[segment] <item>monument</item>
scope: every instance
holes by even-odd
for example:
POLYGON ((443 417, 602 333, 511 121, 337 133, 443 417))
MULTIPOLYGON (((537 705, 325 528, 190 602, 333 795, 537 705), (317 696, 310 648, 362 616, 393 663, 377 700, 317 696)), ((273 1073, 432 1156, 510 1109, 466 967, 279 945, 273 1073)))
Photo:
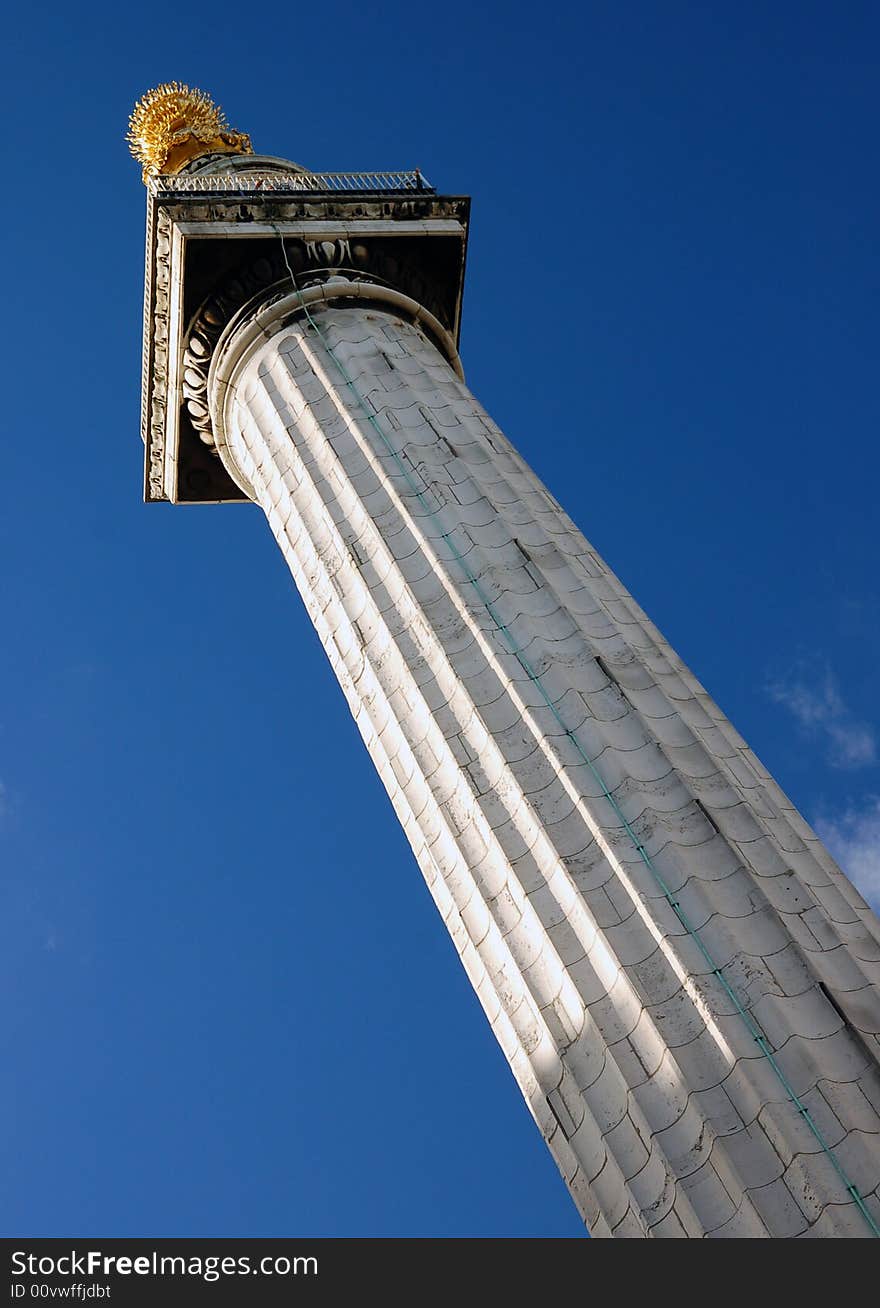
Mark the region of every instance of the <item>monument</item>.
POLYGON ((739 734, 466 387, 457 347, 470 202, 437 193, 419 172, 317 174, 287 160, 257 155, 204 94, 173 82, 148 93, 135 108, 128 137, 148 184, 143 393, 146 500, 175 503, 253 500, 265 513, 457 951, 534 1118, 592 1235, 623 1237, 880 1236, 880 923, 739 734))

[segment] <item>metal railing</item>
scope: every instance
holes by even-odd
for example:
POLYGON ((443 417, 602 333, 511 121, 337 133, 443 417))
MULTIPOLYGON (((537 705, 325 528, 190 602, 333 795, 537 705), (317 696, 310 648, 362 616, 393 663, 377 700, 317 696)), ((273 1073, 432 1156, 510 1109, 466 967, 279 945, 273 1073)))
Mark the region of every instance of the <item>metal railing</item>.
POLYGON ((153 194, 192 193, 230 194, 262 192, 296 193, 301 192, 389 193, 410 192, 433 193, 434 189, 417 168, 411 171, 303 173, 272 171, 246 171, 233 173, 161 175, 150 179, 149 186, 153 194))

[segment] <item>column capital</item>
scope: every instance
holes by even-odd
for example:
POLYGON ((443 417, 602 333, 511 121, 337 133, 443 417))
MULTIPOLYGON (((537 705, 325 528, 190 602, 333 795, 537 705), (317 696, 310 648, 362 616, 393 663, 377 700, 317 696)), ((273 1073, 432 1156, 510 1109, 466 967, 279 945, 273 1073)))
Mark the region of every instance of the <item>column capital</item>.
MULTIPOLYGON (((235 378, 240 368, 246 365, 251 354, 275 334, 299 318, 305 318, 311 309, 329 304, 364 309, 371 307, 384 310, 398 320, 405 319, 417 325, 439 350, 461 381, 464 376, 455 340, 452 335, 432 313, 416 300, 393 288, 366 277, 357 279, 340 274, 325 276, 299 289, 292 288, 289 274, 279 288, 277 283, 245 303, 218 334, 202 379, 201 369, 199 376, 198 420, 204 424, 202 440, 210 441, 232 480, 249 499, 255 498, 254 492, 231 455, 228 437, 229 405, 236 393, 235 378)), ((192 357, 189 348, 185 357, 192 357)))
POLYGON ((242 493, 214 453, 206 382, 213 350, 222 331, 247 302, 290 284, 281 249, 282 238, 300 287, 340 274, 397 292, 416 303, 455 343, 458 338, 469 215, 468 198, 437 196, 418 172, 371 174, 312 174, 280 161, 249 157, 238 173, 231 155, 208 170, 153 178, 148 191, 142 419, 146 501, 219 502, 242 499, 242 493))

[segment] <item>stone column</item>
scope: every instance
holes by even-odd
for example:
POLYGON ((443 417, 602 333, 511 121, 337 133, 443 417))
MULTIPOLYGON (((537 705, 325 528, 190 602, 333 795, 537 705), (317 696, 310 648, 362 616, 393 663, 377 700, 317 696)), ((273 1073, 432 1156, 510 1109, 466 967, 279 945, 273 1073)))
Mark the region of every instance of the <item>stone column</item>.
POLYGON ((870 1219, 880 1224, 880 1079, 878 1067, 880 924, 758 760, 467 389, 448 343, 423 330, 404 298, 355 302, 339 279, 315 290, 308 320, 295 293, 238 317, 216 348, 208 389, 215 440, 230 476, 263 508, 462 961, 532 1112, 593 1236, 870 1236, 870 1219))

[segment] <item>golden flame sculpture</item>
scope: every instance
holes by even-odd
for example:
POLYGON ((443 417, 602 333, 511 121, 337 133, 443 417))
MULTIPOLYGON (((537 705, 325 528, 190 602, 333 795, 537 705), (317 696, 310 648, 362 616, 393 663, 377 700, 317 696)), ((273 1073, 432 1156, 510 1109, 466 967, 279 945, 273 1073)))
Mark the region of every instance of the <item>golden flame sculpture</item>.
POLYGON ((137 103, 130 118, 127 139, 131 153, 142 164, 144 183, 152 176, 178 172, 191 160, 205 154, 214 152, 252 154, 253 150, 249 136, 230 129, 222 110, 202 91, 177 82, 163 84, 147 92, 137 103))

